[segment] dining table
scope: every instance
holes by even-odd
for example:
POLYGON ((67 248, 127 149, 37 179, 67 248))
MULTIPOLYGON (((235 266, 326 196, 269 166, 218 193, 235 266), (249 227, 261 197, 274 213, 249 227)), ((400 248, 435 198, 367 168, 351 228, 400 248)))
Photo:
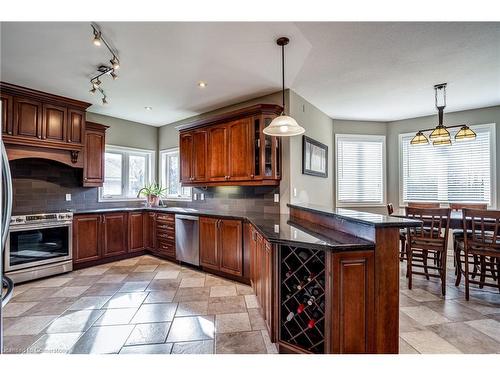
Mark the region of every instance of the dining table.
MULTIPOLYGON (((463 229, 463 218, 462 211, 460 210, 452 210, 450 214, 450 224, 449 228, 452 229, 463 229)), ((391 216, 401 217, 402 218, 406 218, 405 212, 405 208, 402 208, 398 209, 397 213, 393 213, 391 216)), ((417 220, 419 219, 417 218, 412 218, 417 220)))

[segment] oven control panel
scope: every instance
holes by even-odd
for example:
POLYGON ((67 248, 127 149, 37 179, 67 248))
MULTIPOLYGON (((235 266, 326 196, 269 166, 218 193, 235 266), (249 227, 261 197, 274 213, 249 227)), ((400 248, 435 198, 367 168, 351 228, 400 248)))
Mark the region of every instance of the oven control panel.
POLYGON ((27 215, 11 216, 10 226, 19 225, 23 225, 48 223, 59 222, 72 221, 73 217, 73 213, 69 212, 65 212, 61 213, 35 214, 27 215))

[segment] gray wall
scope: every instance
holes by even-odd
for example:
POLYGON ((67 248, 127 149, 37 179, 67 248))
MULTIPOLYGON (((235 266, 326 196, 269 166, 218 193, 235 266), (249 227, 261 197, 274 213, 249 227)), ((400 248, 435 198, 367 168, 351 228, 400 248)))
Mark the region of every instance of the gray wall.
MULTIPOLYGON (((422 117, 391 122, 388 123, 387 132, 387 150, 388 154, 387 163, 387 169, 388 202, 392 202, 396 207, 399 203, 399 188, 400 184, 399 175, 399 134, 413 132, 415 132, 420 129, 430 128, 436 125, 437 121, 437 115, 422 117)), ((448 125, 460 124, 475 125, 492 123, 496 123, 496 145, 497 191, 500 184, 500 174, 498 170, 500 163, 500 106, 490 107, 457 112, 445 113, 444 118, 444 123, 448 125)), ((497 208, 500 207, 500 195, 497 193, 497 208)))
POLYGON ((87 112, 86 119, 89 121, 99 123, 105 125, 110 126, 106 133, 106 144, 144 149, 156 151, 158 150, 158 128, 139 123, 99 114, 87 112))

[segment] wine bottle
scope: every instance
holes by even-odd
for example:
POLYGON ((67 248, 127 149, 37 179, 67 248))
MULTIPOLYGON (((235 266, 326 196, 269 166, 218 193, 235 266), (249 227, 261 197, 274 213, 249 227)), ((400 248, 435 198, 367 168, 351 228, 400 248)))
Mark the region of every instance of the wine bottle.
POLYGON ((319 311, 315 310, 313 310, 311 314, 311 317, 309 321, 308 322, 307 327, 310 329, 314 328, 317 322, 321 317, 322 315, 319 311))
POLYGON ((322 289, 317 286, 312 286, 314 287, 308 288, 308 293, 313 296, 317 297, 321 295, 323 293, 322 289))
POLYGON ((287 322, 291 321, 293 318, 295 314, 292 312, 291 312, 287 315, 286 320, 287 322))
POLYGON ((316 298, 315 296, 311 296, 311 297, 307 299, 307 303, 309 306, 313 305, 314 301, 315 303, 316 298))
POLYGON ((297 256, 304 262, 308 260, 309 259, 311 255, 310 252, 309 252, 305 250, 301 250, 297 252, 297 256))
POLYGON ((305 304, 301 303, 297 308, 297 313, 300 314, 303 312, 306 306, 305 304))
POLYGON ((307 281, 309 282, 313 280, 316 275, 316 273, 315 272, 311 272, 307 277, 307 281))
POLYGON ((288 270, 285 274, 286 278, 289 278, 292 274, 293 272, 290 270, 288 270))

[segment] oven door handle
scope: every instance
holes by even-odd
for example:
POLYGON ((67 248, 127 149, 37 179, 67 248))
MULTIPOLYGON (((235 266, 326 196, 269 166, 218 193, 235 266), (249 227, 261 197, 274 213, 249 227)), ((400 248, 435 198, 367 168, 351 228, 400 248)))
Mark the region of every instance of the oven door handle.
POLYGON ((1 304, 3 309, 8 302, 9 302, 13 295, 14 285, 14 284, 13 280, 8 277, 4 275, 2 278, 2 287, 7 289, 7 291, 5 295, 1 297, 2 302, 1 304))
POLYGON ((27 230, 33 230, 50 228, 65 227, 70 227, 72 226, 72 222, 59 222, 57 223, 39 224, 37 225, 31 224, 27 225, 25 224, 18 225, 14 225, 10 226, 10 232, 20 231, 27 230))

